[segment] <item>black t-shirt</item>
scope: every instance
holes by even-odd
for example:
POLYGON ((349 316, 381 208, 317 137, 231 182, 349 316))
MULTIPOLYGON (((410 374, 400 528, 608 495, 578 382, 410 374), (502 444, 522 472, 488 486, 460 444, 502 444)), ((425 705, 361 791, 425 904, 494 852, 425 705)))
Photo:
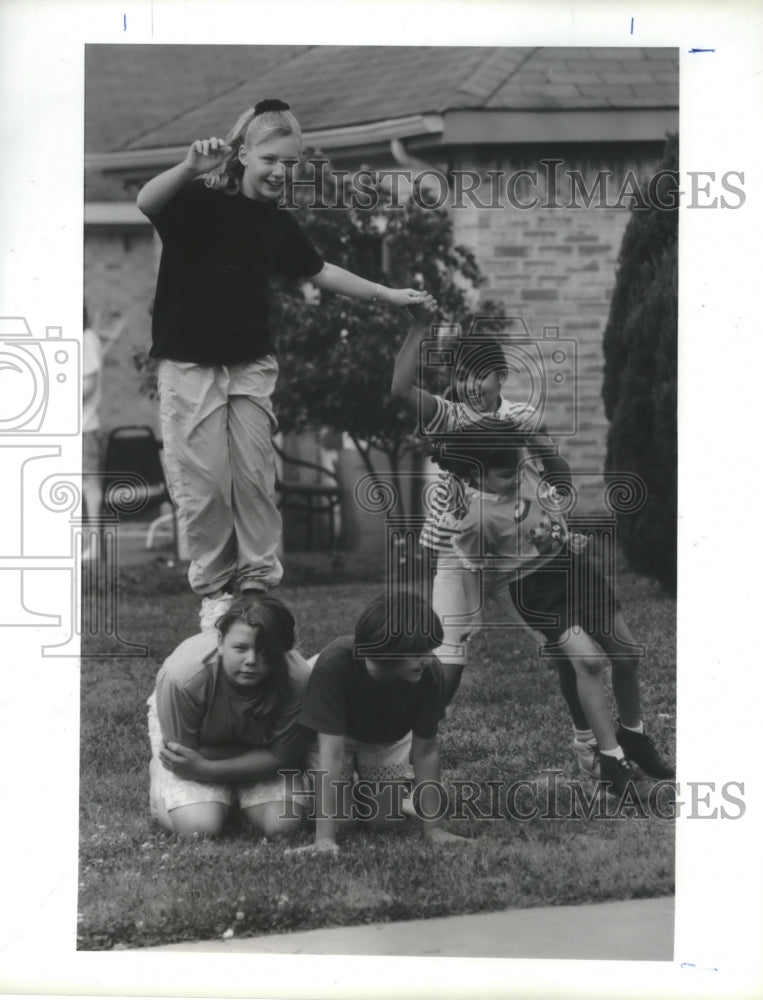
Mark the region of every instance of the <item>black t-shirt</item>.
POLYGON ((323 267, 323 259, 300 228, 293 215, 274 204, 253 200, 242 194, 232 195, 208 188, 201 180, 186 185, 152 219, 163 244, 153 312, 151 356, 212 366, 248 362, 275 352, 268 321, 268 288, 270 276, 279 275, 296 278, 315 276, 323 267))
POLYGON ((429 739, 437 734, 438 724, 445 714, 444 683, 441 664, 436 658, 425 668, 419 681, 415 684, 399 679, 381 683, 370 677, 363 658, 353 655, 354 637, 344 636, 334 641, 322 651, 316 662, 309 680, 299 721, 303 726, 321 733, 348 736, 366 743, 394 743, 412 730, 419 737, 429 739))

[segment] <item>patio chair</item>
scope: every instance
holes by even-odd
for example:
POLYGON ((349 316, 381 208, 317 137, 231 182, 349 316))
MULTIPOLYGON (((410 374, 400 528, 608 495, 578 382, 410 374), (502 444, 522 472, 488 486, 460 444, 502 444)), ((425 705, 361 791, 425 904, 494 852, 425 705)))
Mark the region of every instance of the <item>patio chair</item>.
POLYGON ((315 539, 314 521, 320 518, 326 518, 326 536, 329 551, 334 551, 337 542, 335 520, 335 513, 340 507, 342 493, 339 478, 336 472, 319 464, 290 456, 274 443, 274 449, 282 464, 284 472, 290 466, 307 469, 319 473, 321 478, 330 478, 334 483, 305 483, 287 480, 279 476, 276 481, 277 505, 282 512, 290 511, 303 514, 305 522, 305 551, 313 551, 315 539))
MULTIPOLYGON (((118 514, 120 522, 132 517, 144 519, 147 513, 160 511, 163 506, 171 502, 161 457, 161 445, 149 426, 129 425, 115 428, 108 435, 104 467, 105 480, 104 491, 104 504, 107 510, 118 514), (120 475, 130 474, 130 483, 134 486, 136 476, 138 484, 128 504, 120 502, 118 491, 120 486, 120 475)), ((153 548, 157 531, 164 529, 170 529, 173 545, 177 551, 177 526, 174 506, 170 512, 161 512, 147 525, 145 549, 153 548)))

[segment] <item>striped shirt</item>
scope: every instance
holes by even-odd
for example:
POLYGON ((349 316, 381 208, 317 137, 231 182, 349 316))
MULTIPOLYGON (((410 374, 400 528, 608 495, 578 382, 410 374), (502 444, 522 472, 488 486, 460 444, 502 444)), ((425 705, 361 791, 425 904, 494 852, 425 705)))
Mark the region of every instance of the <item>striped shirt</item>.
MULTIPOLYGON (((491 432, 502 435, 500 440, 505 441, 507 429, 515 429, 521 435, 540 429, 540 416, 531 406, 502 399, 497 410, 489 414, 480 413, 463 403, 450 401, 435 395, 436 412, 422 431, 423 439, 434 438, 445 434, 460 433, 479 438, 481 443, 489 443, 491 432)), ((420 534, 419 545, 440 552, 452 552, 452 539, 460 532, 460 522, 469 510, 465 481, 452 472, 441 471, 434 483, 427 491, 425 499, 426 519, 420 534)))

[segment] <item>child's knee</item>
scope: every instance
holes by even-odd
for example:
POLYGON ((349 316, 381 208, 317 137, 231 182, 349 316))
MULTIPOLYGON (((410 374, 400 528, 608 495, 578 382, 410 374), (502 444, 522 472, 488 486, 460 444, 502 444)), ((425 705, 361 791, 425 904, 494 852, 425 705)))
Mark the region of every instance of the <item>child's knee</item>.
POLYGON ((576 677, 599 677, 603 675, 606 667, 606 658, 592 654, 585 654, 576 656, 570 658, 576 677))
POLYGON ((571 664, 577 678, 598 677, 604 674, 609 659, 600 652, 591 638, 583 630, 580 626, 572 626, 561 637, 558 644, 565 658, 571 664))
POLYGON ((227 818, 228 808, 218 803, 202 803, 197 805, 181 807, 169 811, 169 817, 174 833, 184 837, 194 837, 213 838, 221 835, 227 818))
POLYGON ((276 801, 249 808, 243 811, 249 823, 259 834, 268 839, 296 834, 304 824, 304 808, 293 803, 275 802, 276 801))

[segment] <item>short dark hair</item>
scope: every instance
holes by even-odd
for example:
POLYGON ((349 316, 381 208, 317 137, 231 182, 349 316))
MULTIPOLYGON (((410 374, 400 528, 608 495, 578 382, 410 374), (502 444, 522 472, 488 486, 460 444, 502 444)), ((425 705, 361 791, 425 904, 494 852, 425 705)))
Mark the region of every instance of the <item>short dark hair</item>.
POLYGON ((509 366, 504 348, 496 338, 478 337, 480 338, 467 338, 458 342, 454 362, 454 373, 465 370, 470 372, 477 371, 487 372, 496 370, 507 371, 509 366))
POLYGON ((295 621, 291 612, 277 597, 263 596, 257 599, 241 596, 232 602, 228 609, 216 622, 216 627, 223 637, 235 622, 241 622, 253 628, 261 628, 262 644, 262 651, 266 656, 269 654, 280 655, 293 648, 295 639, 295 621))
POLYGON ((235 623, 242 623, 256 631, 256 641, 258 649, 272 669, 263 682, 263 687, 266 697, 261 709, 263 715, 275 718, 280 707, 287 699, 290 689, 290 676, 286 653, 295 646, 295 621, 291 612, 277 597, 265 596, 255 599, 245 596, 240 596, 232 602, 229 608, 216 622, 216 628, 223 638, 235 623))
POLYGON ((443 641, 443 629, 440 619, 423 596, 415 591, 400 590, 381 595, 371 602, 361 614, 356 624, 354 637, 357 654, 371 658, 415 656, 429 652, 440 646, 443 641))
POLYGON ((483 471, 496 468, 518 467, 523 456, 521 448, 512 437, 507 434, 507 443, 503 445, 496 444, 494 440, 484 444, 476 442, 459 440, 458 435, 454 434, 436 442, 431 453, 432 461, 445 471, 450 472, 464 480, 477 481, 483 471))

